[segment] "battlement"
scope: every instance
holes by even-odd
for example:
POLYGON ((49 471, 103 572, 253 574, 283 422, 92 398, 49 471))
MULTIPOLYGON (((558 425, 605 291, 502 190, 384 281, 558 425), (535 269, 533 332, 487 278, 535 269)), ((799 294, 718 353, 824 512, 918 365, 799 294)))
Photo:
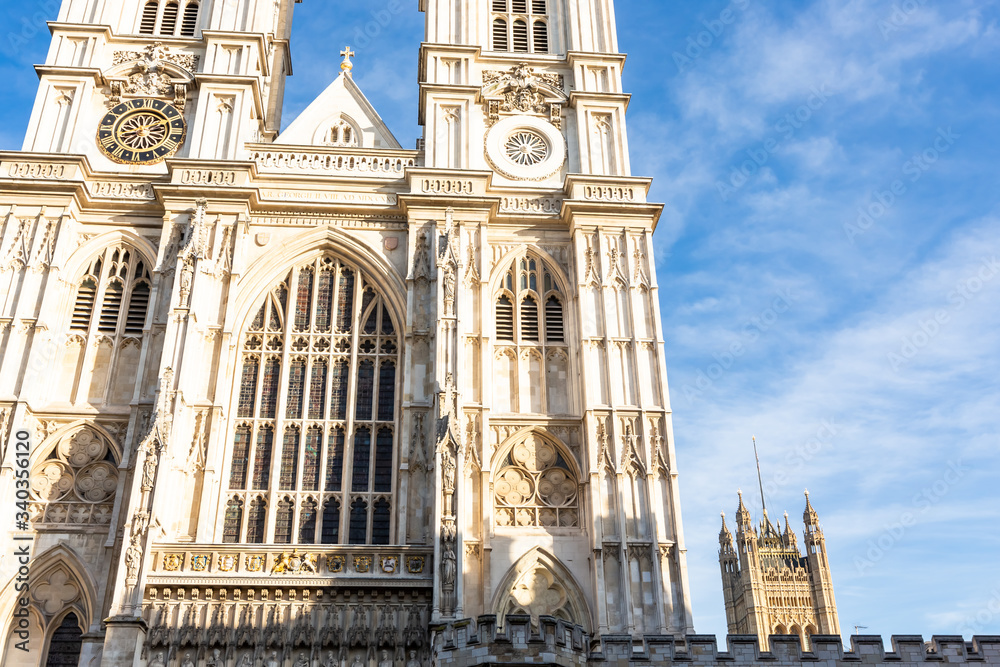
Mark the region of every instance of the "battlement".
POLYGON ((893 636, 889 651, 880 636, 866 635, 852 637, 850 650, 845 650, 840 636, 814 635, 810 651, 804 651, 798 636, 773 636, 769 638, 771 651, 762 651, 757 637, 750 635, 729 635, 726 650, 720 650, 716 636, 691 634, 680 640, 672 636, 647 635, 641 641, 626 635, 605 635, 597 639, 585 632, 583 628, 549 616, 542 616, 534 626, 531 617, 524 615, 507 615, 501 627, 495 615, 432 626, 432 643, 438 667, 471 667, 475 665, 543 665, 603 667, 627 667, 637 664, 733 667, 771 665, 775 667, 885 665, 900 667, 938 663, 1000 666, 1000 636, 977 636, 969 643, 959 636, 934 636, 928 643, 920 636, 893 636))

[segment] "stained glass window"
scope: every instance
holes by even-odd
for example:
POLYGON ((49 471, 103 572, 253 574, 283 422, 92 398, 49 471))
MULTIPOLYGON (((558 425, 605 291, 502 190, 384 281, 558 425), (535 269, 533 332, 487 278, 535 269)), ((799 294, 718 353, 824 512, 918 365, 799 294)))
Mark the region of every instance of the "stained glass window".
POLYGON ((309 491, 319 491, 320 461, 322 460, 323 432, 322 427, 313 425, 308 429, 305 442, 304 460, 302 474, 302 489, 309 491))
POLYGON ((367 516, 368 518, 367 504, 362 498, 356 498, 351 506, 349 532, 349 544, 365 544, 367 540, 367 516))
POLYGON ((235 527, 231 518, 219 518, 223 539, 280 544, 321 542, 325 543, 386 544, 391 540, 396 462, 395 439, 399 409, 397 390, 401 341, 387 301, 362 273, 332 257, 323 257, 289 272, 250 312, 254 314, 242 339, 241 360, 234 386, 238 423, 234 427, 229 475, 232 500, 242 500, 241 524, 235 527), (267 512, 274 511, 273 532, 266 535, 267 512))
POLYGON ((250 425, 240 425, 236 428, 236 432, 230 478, 230 489, 235 490, 241 490, 246 488, 247 474, 247 470, 249 458, 252 429, 250 425))
POLYGON ((316 536, 317 510, 316 501, 311 497, 305 499, 302 503, 299 520, 299 543, 304 544, 315 544, 316 536))
POLYGON ((243 503, 241 499, 237 498, 232 498, 227 505, 224 522, 223 539, 223 543, 237 543, 239 542, 242 525, 243 503))
POLYGON ((282 452, 279 486, 279 490, 295 490, 296 486, 297 467, 299 458, 299 450, 300 434, 297 426, 288 426, 285 431, 285 435, 282 452))
POLYGON ((339 535, 340 515, 341 507, 339 502, 335 497, 331 497, 327 501, 324 507, 321 539, 323 544, 335 544, 339 543, 339 535))
POLYGON ((264 539, 266 516, 266 503, 263 498, 257 497, 251 503, 249 511, 246 542, 252 544, 263 543, 264 539))
POLYGON ((253 478, 253 488, 256 490, 267 490, 269 487, 271 460, 271 456, 273 444, 273 429, 269 426, 263 426, 258 432, 253 478))
POLYGON ((369 483, 371 444, 371 432, 367 427, 362 427, 357 430, 354 440, 354 453, 352 475, 352 491, 357 492, 364 492, 369 491, 369 483))
POLYGON ((283 497, 278 503, 276 512, 275 533, 274 542, 277 544, 287 544, 291 543, 292 535, 292 525, 294 509, 291 499, 287 497, 283 497))

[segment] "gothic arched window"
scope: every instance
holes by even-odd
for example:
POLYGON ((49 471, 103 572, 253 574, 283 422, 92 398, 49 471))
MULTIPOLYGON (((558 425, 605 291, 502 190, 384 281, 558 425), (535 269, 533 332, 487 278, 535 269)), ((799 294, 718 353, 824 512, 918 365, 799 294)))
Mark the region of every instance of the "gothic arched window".
POLYGON ((511 412, 562 414, 568 413, 568 367, 569 357, 565 333, 564 296, 553 273, 540 258, 527 253, 512 262, 504 275, 501 286, 494 298, 496 362, 494 391, 498 409, 511 412), (517 369, 510 368, 516 360, 517 369))
POLYGON ((559 448, 534 434, 530 434, 520 442, 513 446, 502 462, 494 480, 496 522, 499 527, 577 527, 579 523, 579 483, 575 473, 559 448))
POLYGON ((381 293, 356 269, 328 256, 297 268, 263 300, 243 337, 237 386, 234 393, 236 421, 229 465, 227 507, 222 537, 226 543, 335 544, 345 538, 352 544, 388 544, 391 539, 398 404, 399 333, 381 293))
POLYGON ((59 400, 87 401, 94 405, 128 405, 133 398, 138 372, 142 338, 151 296, 151 283, 149 266, 139 253, 128 244, 119 244, 107 248, 93 259, 78 283, 69 325, 70 333, 60 369, 60 376, 52 388, 59 400))
POLYGON ((491 8, 493 17, 492 26, 492 47, 494 51, 524 53, 549 53, 548 4, 546 0, 497 0, 491 0, 491 8))

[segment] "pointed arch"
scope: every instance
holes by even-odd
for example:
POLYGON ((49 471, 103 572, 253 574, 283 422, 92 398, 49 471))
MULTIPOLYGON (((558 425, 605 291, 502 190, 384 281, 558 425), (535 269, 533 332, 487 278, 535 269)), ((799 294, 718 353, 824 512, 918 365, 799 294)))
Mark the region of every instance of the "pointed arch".
POLYGON ((497 615, 499 623, 503 624, 506 614, 530 614, 533 623, 538 623, 538 616, 553 616, 584 627, 585 632, 590 632, 593 627, 592 611, 582 588, 567 567, 552 553, 541 547, 535 547, 526 553, 511 566, 502 578, 496 589, 491 605, 492 613, 497 615))
MULTIPOLYGON (((30 605, 36 614, 44 637, 48 636, 69 612, 75 612, 84 632, 94 625, 97 608, 97 583, 85 562, 73 548, 59 543, 32 559, 32 585, 30 605), (68 583, 76 587, 78 595, 50 613, 44 609, 44 599, 41 604, 38 597, 40 587, 51 580, 56 573, 64 574, 68 583)), ((24 593, 16 589, 16 573, 0 592, 0 617, 3 621, 3 637, 8 636, 15 606, 24 593)), ((40 646, 43 656, 47 648, 47 640, 40 646)))

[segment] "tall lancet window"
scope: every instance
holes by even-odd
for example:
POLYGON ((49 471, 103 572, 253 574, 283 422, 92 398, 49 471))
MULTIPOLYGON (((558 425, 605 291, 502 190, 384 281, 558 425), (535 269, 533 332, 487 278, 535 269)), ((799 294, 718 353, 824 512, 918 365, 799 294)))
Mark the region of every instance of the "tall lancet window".
POLYGON ((94 405, 108 404, 128 405, 133 398, 140 358, 141 343, 151 294, 150 266, 136 250, 127 244, 118 244, 107 248, 92 261, 78 283, 70 320, 69 346, 63 360, 57 392, 64 400, 87 401, 94 405), (78 352, 73 352, 75 343, 80 345, 78 352))
POLYGON ((492 47, 494 51, 522 53, 549 53, 549 20, 548 5, 552 0, 490 0, 492 23, 492 47))
POLYGON ((495 394, 500 411, 540 414, 566 414, 569 409, 568 372, 569 358, 564 315, 565 297, 553 271, 538 257, 528 253, 517 258, 508 266, 499 289, 494 295, 495 331, 495 394), (516 371, 511 366, 517 364, 516 371))
POLYGON ((258 306, 243 338, 234 394, 235 421, 227 471, 226 513, 220 528, 225 543, 317 544, 389 544, 394 536, 393 516, 399 405, 400 333, 379 290, 356 269, 330 257, 324 257, 294 269, 258 306))

